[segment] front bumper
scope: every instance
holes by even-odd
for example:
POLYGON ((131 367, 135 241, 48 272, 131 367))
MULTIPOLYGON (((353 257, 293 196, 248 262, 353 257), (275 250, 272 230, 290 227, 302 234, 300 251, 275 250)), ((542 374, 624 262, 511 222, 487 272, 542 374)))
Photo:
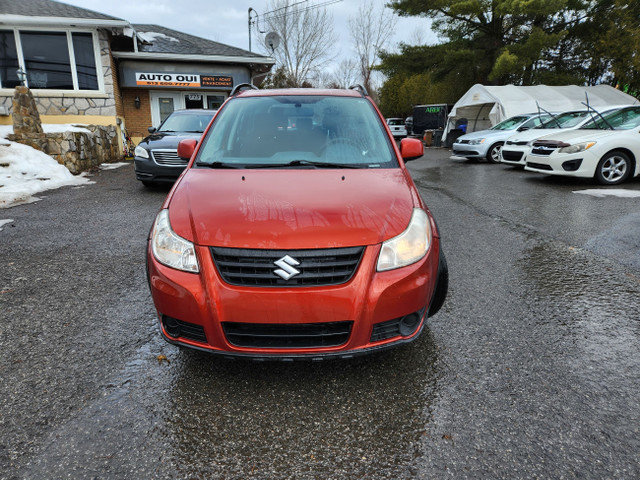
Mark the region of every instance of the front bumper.
POLYGON ((173 183, 179 177, 186 167, 186 165, 181 166, 159 165, 150 158, 148 159, 136 156, 134 159, 134 167, 137 180, 153 183, 173 183))
POLYGON ((452 147, 453 153, 455 155, 470 158, 475 158, 477 157, 482 158, 486 156, 487 151, 487 147, 486 142, 482 144, 468 144, 454 143, 452 147))
POLYGON ((437 283, 440 250, 438 238, 434 237, 430 250, 424 258, 415 264, 392 271, 375 272, 380 245, 367 247, 355 275, 349 282, 337 286, 285 288, 260 288, 229 285, 222 280, 214 264, 208 247, 196 247, 201 270, 198 275, 172 269, 158 263, 148 251, 148 275, 153 299, 159 315, 163 336, 171 343, 225 356, 288 360, 298 359, 347 358, 380 350, 413 341, 422 330, 437 283), (348 339, 340 345, 325 347, 286 348, 240 347, 231 343, 227 337, 223 325, 235 324, 294 325, 324 324, 345 321, 353 322, 348 339), (379 335, 386 325, 413 314, 419 315, 415 328, 405 334, 379 335), (176 319, 202 332, 199 336, 183 335, 168 331, 162 319, 176 319))
POLYGON ((570 176, 584 178, 593 178, 600 157, 595 156, 590 150, 585 151, 573 154, 563 154, 555 152, 548 156, 530 154, 527 156, 525 170, 551 175, 570 176))

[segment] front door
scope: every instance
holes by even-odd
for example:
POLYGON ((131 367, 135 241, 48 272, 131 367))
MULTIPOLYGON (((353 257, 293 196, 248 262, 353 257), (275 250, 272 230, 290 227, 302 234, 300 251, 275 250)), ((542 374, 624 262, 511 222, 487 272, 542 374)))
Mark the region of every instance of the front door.
POLYGON ((154 127, 158 127, 174 110, 184 109, 183 100, 180 93, 164 92, 150 92, 152 123, 154 127))

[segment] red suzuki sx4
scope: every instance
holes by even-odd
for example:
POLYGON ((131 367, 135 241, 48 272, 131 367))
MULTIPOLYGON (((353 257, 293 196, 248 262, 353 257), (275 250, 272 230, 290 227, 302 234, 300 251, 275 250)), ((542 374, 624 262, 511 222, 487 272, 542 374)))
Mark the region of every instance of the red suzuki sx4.
POLYGON ((444 302, 448 287, 448 272, 436 224, 403 163, 423 155, 423 145, 418 139, 404 138, 398 148, 380 112, 362 88, 339 90, 292 89, 284 90, 259 90, 245 86, 235 89, 214 118, 200 140, 183 140, 178 147, 178 156, 190 159, 188 166, 176 182, 156 218, 148 238, 147 267, 150 286, 164 338, 173 344, 232 357, 291 360, 296 359, 346 358, 410 342, 419 336, 427 317, 436 313, 444 302))

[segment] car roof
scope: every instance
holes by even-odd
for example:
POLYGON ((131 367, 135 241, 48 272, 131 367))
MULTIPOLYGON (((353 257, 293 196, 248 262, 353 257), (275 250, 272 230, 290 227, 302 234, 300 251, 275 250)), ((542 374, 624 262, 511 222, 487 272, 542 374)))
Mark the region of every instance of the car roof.
POLYGON ((327 96, 350 97, 364 97, 358 90, 336 89, 326 89, 304 88, 289 88, 287 89, 269 89, 257 90, 249 89, 240 91, 235 97, 259 97, 282 96, 327 96))

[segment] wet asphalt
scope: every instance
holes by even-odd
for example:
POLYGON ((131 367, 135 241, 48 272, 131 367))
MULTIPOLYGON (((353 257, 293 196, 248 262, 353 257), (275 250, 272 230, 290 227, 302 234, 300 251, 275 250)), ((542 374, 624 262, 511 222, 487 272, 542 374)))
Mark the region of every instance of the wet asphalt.
MULTIPOLYGON (((640 478, 640 198, 595 198, 573 192, 596 187, 588 181, 546 177, 508 167, 453 159, 445 149, 429 149, 423 158, 409 163, 409 170, 438 222, 450 269, 450 296, 415 343, 381 354, 348 361, 285 364, 230 361, 179 349, 161 340, 144 273, 145 238, 168 189, 145 190, 134 178, 132 166, 93 174, 94 185, 47 192, 38 203, 0 210, 0 219, 14 218, 0 233, 0 479, 79 478, 282 479, 583 478, 640 478)), ((633 180, 621 188, 640 191, 640 180, 633 180)))

